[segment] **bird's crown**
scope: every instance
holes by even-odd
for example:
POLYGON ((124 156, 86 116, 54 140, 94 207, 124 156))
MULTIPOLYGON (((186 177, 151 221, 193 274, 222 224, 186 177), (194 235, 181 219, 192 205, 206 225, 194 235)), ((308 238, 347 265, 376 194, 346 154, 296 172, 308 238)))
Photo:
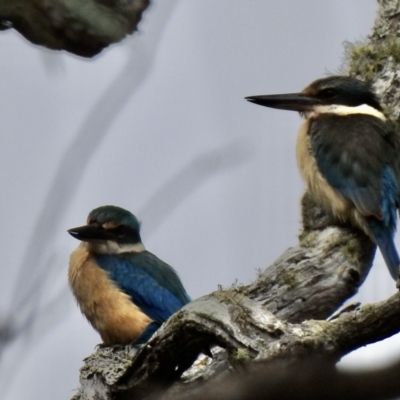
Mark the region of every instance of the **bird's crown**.
POLYGON ((101 226, 105 229, 114 229, 120 226, 124 226, 138 232, 140 231, 140 224, 137 218, 130 212, 120 207, 115 206, 111 205, 106 205, 93 209, 89 214, 87 220, 87 224, 97 224, 101 226))

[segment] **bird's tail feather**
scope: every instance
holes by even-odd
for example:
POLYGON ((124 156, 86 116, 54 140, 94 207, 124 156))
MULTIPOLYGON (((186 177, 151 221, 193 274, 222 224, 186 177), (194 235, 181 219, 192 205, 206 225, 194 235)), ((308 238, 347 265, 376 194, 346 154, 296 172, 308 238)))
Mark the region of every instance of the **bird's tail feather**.
POLYGON ((394 243, 393 234, 388 228, 380 226, 376 224, 370 224, 370 226, 376 241, 376 243, 380 250, 385 262, 392 277, 395 280, 399 279, 399 274, 400 258, 394 243))

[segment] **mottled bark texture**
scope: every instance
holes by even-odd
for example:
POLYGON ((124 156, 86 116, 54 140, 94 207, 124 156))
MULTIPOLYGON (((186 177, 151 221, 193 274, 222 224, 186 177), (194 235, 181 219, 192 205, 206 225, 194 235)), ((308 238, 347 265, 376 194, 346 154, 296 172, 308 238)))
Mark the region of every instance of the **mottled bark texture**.
POLYGON ((127 35, 136 30, 142 16, 143 11, 148 7, 150 0, 0 0, 0 30, 14 28, 32 43, 41 45, 54 50, 64 50, 85 57, 92 57, 100 52, 111 43, 119 42, 127 35))
MULTIPOLYGON (((221 387, 230 386, 228 399, 251 398, 249 394, 244 395, 240 388, 256 388, 263 384, 263 398, 284 398, 292 383, 298 381, 297 391, 290 398, 348 398, 343 396, 331 397, 320 392, 313 397, 309 393, 310 384, 304 384, 312 379, 322 382, 324 393, 340 393, 334 390, 346 390, 354 377, 346 376, 336 388, 339 374, 331 368, 322 376, 320 367, 300 367, 296 363, 309 357, 324 357, 332 364, 342 356, 361 346, 389 337, 400 330, 400 294, 395 295, 383 302, 345 311, 330 320, 325 320, 356 292, 369 272, 376 248, 365 235, 347 226, 339 226, 306 194, 302 200, 303 231, 299 234, 299 244, 288 250, 250 285, 235 287, 215 292, 194 301, 173 316, 159 331, 144 348, 137 352, 129 346, 118 348, 101 348, 86 360, 80 376, 81 386, 74 399, 141 399, 154 388, 155 395, 164 398, 222 398, 221 387), (192 365, 198 354, 206 352, 212 345, 213 359, 202 356, 192 365), (276 395, 277 386, 274 380, 280 383, 281 396, 276 395), (271 363, 278 372, 270 375, 271 363), (287 365, 297 365, 295 369, 286 369, 287 365), (284 361, 286 368, 280 368, 284 361)), ((347 46, 347 60, 346 73, 373 81, 377 92, 382 98, 388 113, 397 123, 400 115, 400 76, 396 64, 400 57, 400 0, 382 0, 373 33, 365 42, 347 46)), ((260 398, 260 391, 253 391, 252 398, 260 398)), ((371 392, 363 392, 365 396, 351 398, 388 398, 384 397, 364 397, 371 392)))
POLYGON ((297 361, 289 365, 285 362, 271 362, 251 363, 246 369, 238 370, 233 374, 227 375, 215 382, 205 385, 200 392, 174 396, 176 400, 269 400, 273 399, 308 400, 381 400, 398 398, 399 390, 400 363, 384 369, 368 372, 342 372, 335 369, 333 363, 313 357, 305 359, 297 361))

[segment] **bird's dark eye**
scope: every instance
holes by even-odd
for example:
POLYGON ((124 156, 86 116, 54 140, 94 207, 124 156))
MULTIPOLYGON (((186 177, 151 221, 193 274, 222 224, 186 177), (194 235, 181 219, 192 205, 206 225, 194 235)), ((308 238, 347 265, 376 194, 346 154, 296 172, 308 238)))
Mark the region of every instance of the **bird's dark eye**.
POLYGON ((126 228, 124 226, 120 225, 113 229, 113 230, 117 237, 121 238, 126 236, 126 228))
POLYGON ((319 97, 324 98, 330 98, 335 96, 336 94, 337 96, 337 91, 334 89, 330 88, 326 88, 326 89, 321 90, 319 94, 319 97))

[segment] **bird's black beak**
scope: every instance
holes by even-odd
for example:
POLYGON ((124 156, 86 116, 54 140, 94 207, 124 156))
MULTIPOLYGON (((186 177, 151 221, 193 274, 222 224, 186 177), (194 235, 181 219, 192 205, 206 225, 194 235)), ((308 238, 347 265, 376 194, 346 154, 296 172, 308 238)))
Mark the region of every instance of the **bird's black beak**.
POLYGON ((265 95, 253 96, 245 97, 245 99, 256 104, 272 108, 296 111, 300 112, 311 111, 317 105, 321 104, 320 100, 306 95, 302 93, 293 93, 289 94, 265 95))
POLYGON ((101 240, 106 240, 110 239, 109 232, 101 227, 94 225, 86 225, 80 227, 69 229, 68 233, 75 238, 82 241, 101 240))

